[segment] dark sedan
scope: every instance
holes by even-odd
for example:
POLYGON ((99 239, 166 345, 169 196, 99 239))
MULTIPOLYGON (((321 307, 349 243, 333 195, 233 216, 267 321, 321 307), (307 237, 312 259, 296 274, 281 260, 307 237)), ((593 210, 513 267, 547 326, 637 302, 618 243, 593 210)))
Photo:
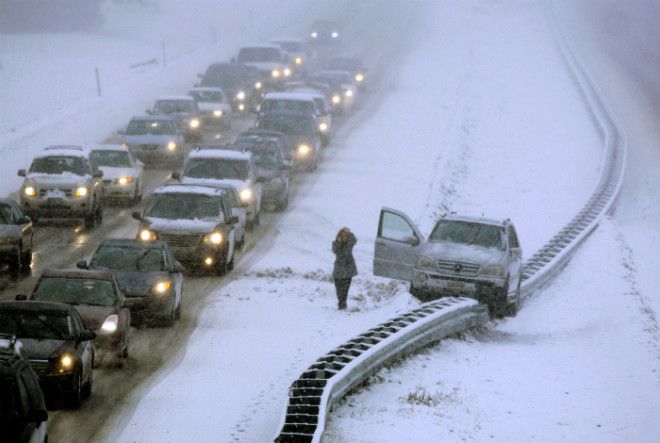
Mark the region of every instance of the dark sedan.
POLYGON ((30 297, 30 300, 59 302, 66 303, 74 306, 81 316, 86 326, 96 332, 95 348, 102 352, 109 351, 125 359, 128 355, 129 337, 129 331, 131 323, 130 311, 125 305, 125 300, 113 273, 107 270, 95 271, 82 271, 46 270, 39 279, 30 297))
POLYGON ((293 167, 293 159, 295 152, 290 149, 287 143, 286 135, 278 131, 264 130, 253 128, 240 133, 232 145, 248 149, 254 147, 277 147, 281 152, 286 164, 293 167))
POLYGON ((175 258, 166 243, 162 241, 142 242, 131 239, 109 239, 103 241, 93 255, 89 263, 83 262, 79 263, 79 267, 109 269, 113 271, 120 287, 126 295, 126 305, 130 308, 134 321, 150 323, 155 322, 170 326, 181 316, 183 278, 182 273, 183 267, 175 258))
POLYGON ((24 215, 19 205, 11 199, 0 199, 0 264, 4 263, 7 264, 11 272, 15 274, 21 271, 25 271, 29 272, 32 258, 33 238, 33 226, 31 221, 28 217, 24 215))
POLYGON ((18 301, 10 302, 2 301, 0 305, 0 334, 11 334, 22 342, 22 354, 28 358, 33 369, 37 373, 41 387, 48 398, 63 397, 69 400, 73 408, 79 407, 83 399, 89 396, 92 390, 92 367, 94 359, 94 351, 92 343, 96 333, 86 328, 80 315, 71 305, 60 303, 29 301, 18 301))

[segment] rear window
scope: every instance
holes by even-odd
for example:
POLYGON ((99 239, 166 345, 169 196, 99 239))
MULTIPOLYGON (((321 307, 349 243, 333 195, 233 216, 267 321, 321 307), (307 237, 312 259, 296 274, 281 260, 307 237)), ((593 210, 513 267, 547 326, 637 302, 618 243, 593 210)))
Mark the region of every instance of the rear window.
POLYGON ((97 249, 92 258, 91 262, 93 266, 104 267, 117 271, 136 272, 159 272, 164 270, 164 258, 162 250, 154 248, 144 248, 103 245, 97 249))

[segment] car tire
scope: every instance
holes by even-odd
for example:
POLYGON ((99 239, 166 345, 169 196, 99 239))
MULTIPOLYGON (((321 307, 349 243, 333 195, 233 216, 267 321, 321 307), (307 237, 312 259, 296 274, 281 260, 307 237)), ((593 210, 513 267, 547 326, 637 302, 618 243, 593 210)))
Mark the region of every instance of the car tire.
POLYGON ((175 311, 175 320, 180 320, 181 316, 182 308, 182 298, 181 298, 177 307, 175 311))
POLYGON ((74 380, 74 384, 73 391, 69 396, 69 404, 72 409, 79 409, 82 403, 83 397, 83 392, 82 377, 81 370, 79 370, 76 375, 74 380))
POLYGON ((175 310, 174 305, 173 305, 168 315, 167 315, 162 318, 162 322, 161 322, 164 327, 171 327, 174 325, 175 321, 175 310))
POLYGON ((23 252, 21 262, 21 270, 26 273, 29 273, 31 270, 32 255, 32 251, 33 250, 29 249, 27 251, 23 252))
POLYGON ((136 185, 135 193, 132 200, 132 205, 136 205, 141 202, 143 197, 141 192, 139 190, 139 181, 136 185))
POLYGON ((84 219, 84 223, 86 228, 91 228, 95 227, 96 223, 96 211, 95 211, 86 215, 84 219))
POLYGON ((504 315, 510 317, 515 317, 520 309, 521 303, 521 284, 519 279, 518 286, 516 292, 516 297, 514 302, 507 304, 506 309, 504 315))
POLYGON ((81 399, 86 399, 90 397, 92 393, 93 385, 93 369, 90 373, 88 380, 81 388, 81 399))
POLYGON ((8 264, 8 268, 11 275, 14 276, 18 276, 23 266, 22 263, 22 254, 19 252, 16 256, 14 260, 13 260, 8 264))
POLYGON ((225 271, 228 272, 233 270, 234 268, 235 252, 235 248, 233 253, 231 259, 225 266, 225 271))

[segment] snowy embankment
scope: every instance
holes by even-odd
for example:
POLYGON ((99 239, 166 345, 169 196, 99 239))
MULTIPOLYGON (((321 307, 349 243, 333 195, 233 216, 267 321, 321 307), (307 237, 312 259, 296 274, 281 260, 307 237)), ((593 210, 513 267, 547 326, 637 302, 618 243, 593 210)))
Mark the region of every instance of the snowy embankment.
MULTIPOLYGON (((211 298, 181 360, 169 366, 149 390, 135 394, 133 415, 115 437, 119 440, 223 440, 266 441, 274 436, 289 384, 313 359, 350 337, 414 304, 403 286, 370 277, 374 236, 380 207, 386 205, 407 210, 427 232, 439 212, 456 208, 492 215, 509 216, 516 222, 525 250, 531 253, 553 235, 583 204, 596 182, 601 151, 598 136, 553 42, 551 28, 534 6, 526 6, 502 12, 500 5, 428 3, 427 18, 413 51, 403 60, 395 75, 385 77, 378 91, 371 91, 371 102, 338 135, 316 177, 308 177, 302 194, 273 226, 272 235, 254 253, 264 254, 247 269, 237 269, 234 280, 211 298), (335 312, 334 286, 327 280, 333 257, 328 247, 337 229, 348 225, 359 237, 355 252, 361 274, 351 292, 352 313, 335 312)), ((364 441, 363 422, 344 425, 340 422, 335 433, 350 441, 364 441)), ((398 440, 402 434, 374 425, 371 441, 398 440)), ((413 440, 428 439, 428 434, 416 434, 413 440)), ((415 423, 397 423, 409 430, 415 423)))
MULTIPOLYGON (((604 221, 554 281, 527 301, 516 318, 496 322, 478 333, 447 341, 377 374, 367 387, 348 399, 330 415, 329 441, 529 441, 656 441, 660 432, 660 387, 658 383, 658 329, 650 297, 641 290, 635 258, 616 224, 621 220, 630 224, 623 233, 645 233, 648 241, 656 236, 644 224, 632 226, 631 219, 640 215, 638 199, 625 201, 626 190, 645 188, 637 177, 623 187, 616 219, 604 221)), ((470 28, 474 41, 470 47, 482 75, 473 89, 490 88, 475 117, 476 140, 491 140, 495 150, 473 149, 468 176, 455 190, 458 201, 468 207, 489 208, 493 195, 507 195, 511 198, 499 200, 500 208, 507 210, 516 221, 527 253, 532 240, 544 236, 546 211, 558 211, 583 203, 586 190, 593 186, 598 159, 597 140, 576 89, 554 46, 551 19, 542 5, 527 5, 515 8, 500 4, 452 8, 456 28, 442 32, 456 42, 455 31, 470 28), (497 141, 506 142, 521 155, 529 154, 527 167, 513 158, 509 165, 519 167, 519 181, 506 176, 499 182, 489 180, 490 170, 502 171, 506 166, 491 155, 499 150, 497 141), (538 191, 539 185, 558 198, 536 201, 524 199, 538 191), (529 143, 507 132, 507 128, 530 135, 529 143), (565 162, 565 169, 547 161, 556 157, 565 162)), ((653 254, 642 254, 642 260, 657 264, 657 248, 653 254)), ((645 150, 631 155, 653 161, 653 155, 645 150)), ((642 220, 659 205, 645 205, 642 220)), ((636 165, 643 171, 658 167, 656 163, 636 165)), ((597 65, 609 73, 611 69, 601 61, 597 65)), ((649 185, 650 174, 642 180, 649 185)))

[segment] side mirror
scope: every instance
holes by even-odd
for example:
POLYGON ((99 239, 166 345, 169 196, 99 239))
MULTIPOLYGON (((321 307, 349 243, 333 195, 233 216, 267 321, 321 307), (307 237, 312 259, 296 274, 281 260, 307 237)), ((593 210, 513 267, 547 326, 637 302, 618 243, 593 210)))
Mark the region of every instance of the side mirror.
POLYGON ((178 273, 182 273, 185 271, 185 267, 179 262, 177 261, 174 265, 173 270, 174 268, 174 272, 178 273))
POLYGON ((239 222, 239 217, 235 215, 232 215, 229 219, 229 224, 235 224, 239 222))
POLYGON ((31 219, 25 215, 17 220, 17 224, 20 225, 28 224, 31 223, 31 219))
POLYGON ((27 296, 23 294, 19 294, 15 296, 15 301, 25 301, 27 300, 27 296))
POLYGON ((142 216, 139 212, 135 211, 136 212, 132 212, 132 218, 138 221, 143 221, 143 217, 142 216))
POLYGON ((17 174, 21 177, 25 177, 26 175, 26 170, 24 169, 19 169, 17 174))
POLYGON ((406 243, 412 246, 416 246, 419 245, 420 241, 418 237, 416 236, 412 236, 407 238, 404 240, 404 243, 406 243))
POLYGON ((78 337, 78 340, 82 342, 82 341, 86 341, 93 340, 96 338, 96 334, 94 331, 88 330, 83 330, 78 337))
POLYGON ((48 414, 46 410, 42 409, 30 409, 27 413, 26 417, 28 422, 35 423, 40 423, 44 422, 48 420, 48 414))
POLYGON ((171 178, 175 180, 181 181, 181 176, 180 172, 176 171, 175 171, 171 173, 171 178))
POLYGON ((76 263, 76 267, 79 269, 85 270, 89 269, 89 265, 87 261, 85 260, 81 260, 76 263))
POLYGON ((93 177, 99 179, 103 177, 103 171, 99 170, 95 170, 93 173, 93 177))

